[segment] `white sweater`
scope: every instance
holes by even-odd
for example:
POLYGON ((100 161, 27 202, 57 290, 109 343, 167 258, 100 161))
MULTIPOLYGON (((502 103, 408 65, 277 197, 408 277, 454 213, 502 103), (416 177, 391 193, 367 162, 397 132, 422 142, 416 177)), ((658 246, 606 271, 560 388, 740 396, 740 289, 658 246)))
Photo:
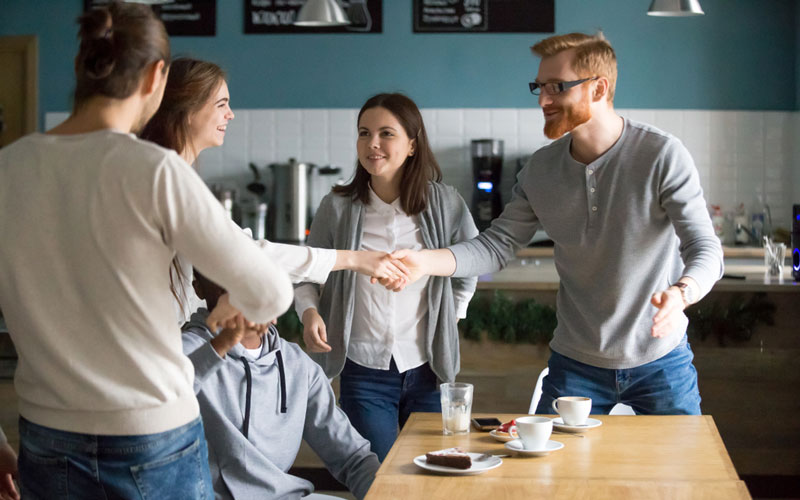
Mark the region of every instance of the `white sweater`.
POLYGON ((194 170, 173 152, 110 129, 67 136, 32 134, 0 151, 0 305, 19 356, 15 380, 21 416, 37 424, 71 432, 112 435, 139 435, 166 431, 192 421, 199 413, 193 389, 193 365, 183 356, 179 326, 175 323, 172 297, 169 288, 169 265, 177 250, 201 271, 230 292, 230 302, 252 321, 265 322, 285 311, 293 300, 289 278, 242 232, 235 227, 194 170))

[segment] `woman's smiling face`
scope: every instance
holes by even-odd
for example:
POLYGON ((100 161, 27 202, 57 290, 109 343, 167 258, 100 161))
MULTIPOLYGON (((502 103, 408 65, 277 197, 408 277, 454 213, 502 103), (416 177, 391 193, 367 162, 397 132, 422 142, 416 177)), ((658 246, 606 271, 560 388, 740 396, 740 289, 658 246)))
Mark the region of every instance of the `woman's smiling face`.
POLYGON ((388 181, 396 177, 409 156, 413 156, 416 140, 408 137, 407 133, 394 114, 382 107, 374 107, 364 111, 359 119, 358 128, 357 151, 359 162, 373 177, 380 177, 388 181))
POLYGON ((189 129, 192 147, 198 152, 210 147, 221 146, 224 142, 225 133, 228 122, 234 118, 234 114, 229 106, 230 102, 228 87, 223 79, 219 86, 204 105, 189 118, 189 129))

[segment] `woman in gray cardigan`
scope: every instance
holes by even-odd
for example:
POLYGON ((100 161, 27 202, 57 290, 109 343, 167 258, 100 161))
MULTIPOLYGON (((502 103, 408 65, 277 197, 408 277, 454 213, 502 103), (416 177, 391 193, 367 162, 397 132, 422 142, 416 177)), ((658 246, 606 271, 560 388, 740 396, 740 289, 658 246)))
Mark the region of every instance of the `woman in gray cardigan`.
MULTIPOLYGON (((348 271, 333 272, 323 287, 305 283, 296 289, 296 309, 304 324, 304 339, 311 356, 331 378, 341 374, 340 404, 356 429, 370 441, 373 450, 382 461, 410 413, 416 411, 441 412, 438 382, 453 381, 460 368, 457 320, 466 316, 467 305, 475 290, 476 278, 459 279, 432 277, 415 282, 400 292, 392 292, 370 284, 370 279, 348 271)), ((473 237, 479 234, 464 201, 454 188, 440 183, 441 172, 430 148, 421 114, 412 100, 402 94, 379 94, 369 99, 358 114, 357 167, 352 183, 336 188, 323 199, 314 219, 308 241, 311 246, 351 250, 376 250, 388 252, 404 248, 442 248, 473 237)))

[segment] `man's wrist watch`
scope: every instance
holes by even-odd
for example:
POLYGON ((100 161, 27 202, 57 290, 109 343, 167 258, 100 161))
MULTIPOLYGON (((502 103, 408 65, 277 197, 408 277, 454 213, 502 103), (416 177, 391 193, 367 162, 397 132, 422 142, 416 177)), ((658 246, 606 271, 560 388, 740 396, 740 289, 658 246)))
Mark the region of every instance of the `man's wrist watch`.
POLYGON ((678 288, 685 307, 687 307, 693 303, 692 289, 687 283, 681 282, 677 282, 670 286, 678 288))

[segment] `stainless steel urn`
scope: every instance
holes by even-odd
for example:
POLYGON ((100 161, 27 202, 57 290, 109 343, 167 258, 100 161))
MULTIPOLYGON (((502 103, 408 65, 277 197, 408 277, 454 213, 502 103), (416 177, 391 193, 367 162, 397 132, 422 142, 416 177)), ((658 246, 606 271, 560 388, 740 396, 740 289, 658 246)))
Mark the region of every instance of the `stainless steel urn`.
POLYGON ((280 242, 297 243, 304 242, 306 238, 308 199, 308 175, 314 165, 305 163, 298 163, 294 158, 290 158, 287 164, 271 164, 270 168, 272 172, 272 197, 269 210, 269 223, 268 234, 271 240, 280 242))

